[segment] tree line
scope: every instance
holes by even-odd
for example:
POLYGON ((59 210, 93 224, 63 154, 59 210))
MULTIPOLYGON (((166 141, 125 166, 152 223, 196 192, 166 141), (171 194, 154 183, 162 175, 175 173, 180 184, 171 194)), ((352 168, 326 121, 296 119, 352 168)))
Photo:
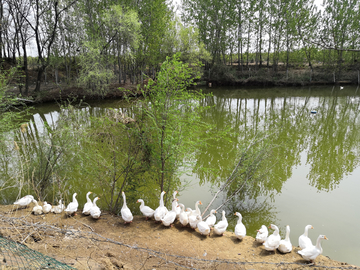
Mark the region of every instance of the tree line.
POLYGON ((37 74, 35 92, 39 92, 41 84, 49 66, 53 69, 56 83, 59 79, 59 68, 65 70, 65 80, 70 81, 76 78, 80 84, 93 91, 105 92, 109 82, 116 80, 121 84, 127 77, 133 83, 143 82, 145 75, 154 78, 159 65, 166 57, 182 51, 182 60, 190 64, 201 59, 208 70, 215 65, 226 65, 237 63, 238 70, 243 72, 251 63, 258 68, 271 67, 276 73, 281 63, 288 67, 307 64, 312 74, 315 65, 322 65, 334 75, 334 82, 349 66, 359 71, 360 33, 360 3, 355 0, 324 0, 321 6, 317 6, 313 0, 191 0, 184 0, 178 10, 166 0, 144 0, 140 1, 124 0, 0 0, 0 58, 8 58, 18 63, 23 71, 20 90, 26 96, 29 92, 29 70, 28 63, 31 46, 35 47, 37 74))

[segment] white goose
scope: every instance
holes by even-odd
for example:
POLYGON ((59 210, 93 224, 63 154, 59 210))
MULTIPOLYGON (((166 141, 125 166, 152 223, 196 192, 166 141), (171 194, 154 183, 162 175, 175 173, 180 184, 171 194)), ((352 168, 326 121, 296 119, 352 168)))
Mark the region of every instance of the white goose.
POLYGON ((148 206, 145 206, 144 201, 142 199, 138 199, 137 202, 137 203, 141 203, 140 206, 140 210, 142 213, 146 218, 146 220, 149 218, 153 217, 154 215, 155 210, 154 210, 148 206))
POLYGON ((186 208, 185 214, 186 213, 188 217, 192 214, 193 210, 190 208, 186 208))
POLYGON ((200 221, 197 223, 197 227, 199 231, 202 235, 210 236, 211 229, 210 228, 210 227, 206 221, 202 221, 202 219, 200 215, 197 215, 196 219, 200 221))
POLYGON ((172 210, 167 213, 161 220, 164 226, 172 226, 176 218, 177 213, 176 215, 177 201, 179 199, 174 199, 172 203, 172 210))
POLYGON ((123 205, 121 210, 121 214, 122 218, 125 222, 125 224, 127 223, 131 223, 133 219, 133 216, 129 208, 127 207, 126 202, 126 197, 124 192, 122 192, 123 200, 123 205))
POLYGON ((228 222, 225 215, 225 211, 222 211, 222 220, 220 221, 215 225, 214 226, 214 233, 218 235, 223 235, 226 230, 228 226, 228 222))
POLYGON ((62 200, 60 198, 59 203, 59 205, 55 206, 51 209, 51 213, 52 212, 56 214, 58 214, 62 212, 65 208, 64 204, 62 204, 62 200))
POLYGON ((34 200, 32 201, 36 204, 35 205, 32 210, 32 212, 34 215, 38 215, 43 214, 43 211, 42 206, 40 206, 36 200, 34 200))
POLYGON ((45 200, 42 207, 42 209, 44 214, 48 213, 50 212, 52 208, 51 204, 48 204, 45 200))
POLYGON ((264 243, 266 240, 268 236, 268 230, 266 226, 264 225, 263 224, 259 230, 257 230, 257 234, 255 240, 260 243, 264 243))
POLYGON ((202 202, 201 201, 197 201, 195 204, 195 210, 193 210, 193 214, 198 215, 202 216, 201 215, 201 212, 199 206, 200 205, 202 205, 202 202))
POLYGON ((179 217, 179 220, 183 227, 187 226, 187 225, 189 222, 187 212, 183 211, 185 210, 185 208, 184 204, 180 203, 178 205, 179 208, 180 206, 181 210, 179 217))
POLYGON ((298 240, 299 242, 299 247, 302 249, 304 249, 308 247, 313 246, 311 239, 308 236, 308 231, 309 229, 313 229, 313 227, 312 225, 308 225, 304 227, 306 228, 305 229, 304 234, 300 235, 298 240))
POLYGON ((163 190, 160 196, 159 207, 155 210, 154 215, 155 221, 159 222, 165 216, 168 211, 168 210, 164 205, 163 197, 166 192, 164 191, 163 190))
POLYGON ((242 240, 246 235, 246 228, 244 224, 242 222, 242 216, 239 212, 235 212, 234 215, 238 216, 239 218, 235 227, 235 234, 238 239, 242 240))
POLYGON ((74 214, 75 216, 76 214, 76 213, 78 206, 78 202, 76 198, 77 193, 74 193, 73 196, 73 201, 69 203, 66 209, 64 210, 67 215, 70 216, 74 214))
POLYGON ((97 205, 96 202, 101 198, 97 197, 93 200, 92 206, 89 211, 91 216, 95 219, 99 219, 101 214, 101 210, 100 209, 97 205))
POLYGON ((275 251, 279 246, 281 238, 279 234, 279 230, 277 226, 271 223, 270 228, 274 230, 273 234, 270 235, 263 244, 265 248, 265 250, 270 251, 275 251))
POLYGON ((290 236, 290 227, 288 224, 286 227, 286 236, 284 240, 281 240, 279 245, 278 250, 283 253, 288 253, 292 251, 292 245, 290 241, 289 234, 290 236))
POLYGON ((211 228, 215 225, 216 221, 216 216, 213 214, 217 213, 215 209, 213 209, 210 211, 210 215, 206 220, 206 222, 209 226, 211 228))
POLYGON ((89 215, 90 213, 90 212, 91 207, 92 209, 93 203, 89 197, 90 193, 91 195, 92 193, 90 190, 86 195, 87 202, 85 204, 83 208, 82 214, 83 213, 85 215, 89 215))
POLYGON ((180 214, 181 210, 178 206, 177 208, 178 204, 178 198, 177 200, 176 196, 178 193, 178 191, 174 191, 173 196, 174 201, 176 198, 176 218, 179 219, 180 214))
POLYGON ((323 239, 328 240, 328 238, 324 235, 319 235, 319 238, 318 236, 317 241, 316 246, 311 245, 302 250, 298 251, 298 252, 305 260, 310 261, 314 264, 315 264, 315 259, 321 254, 323 250, 321 246, 321 240, 323 239))
POLYGON ((200 215, 195 215, 197 216, 190 216, 189 219, 189 224, 191 228, 195 230, 197 227, 198 223, 202 220, 200 215))
POLYGON ((27 195, 23 197, 14 202, 14 205, 18 205, 24 208, 28 207, 28 206, 32 201, 33 203, 34 197, 31 195, 27 195))
POLYGON ((199 208, 199 205, 202 205, 202 203, 201 201, 197 201, 195 204, 195 210, 191 211, 190 215, 189 216, 189 223, 191 228, 196 229, 197 225, 197 224, 199 221, 197 219, 197 215, 200 215, 201 217, 201 212, 199 208))

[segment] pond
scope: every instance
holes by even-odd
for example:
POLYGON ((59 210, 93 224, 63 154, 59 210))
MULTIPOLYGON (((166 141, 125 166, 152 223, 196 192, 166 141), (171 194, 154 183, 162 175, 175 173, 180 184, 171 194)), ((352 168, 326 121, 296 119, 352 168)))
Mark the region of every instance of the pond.
MULTIPOLYGON (((290 238, 293 245, 298 246, 298 238, 304 231, 304 227, 310 223, 315 228, 309 231, 309 235, 315 245, 318 234, 325 234, 329 240, 322 243, 323 254, 335 260, 360 265, 360 246, 357 241, 360 237, 360 232, 357 228, 360 221, 359 209, 360 199, 357 195, 360 185, 359 151, 360 147, 360 92, 358 88, 348 85, 341 91, 338 85, 325 87, 297 88, 224 88, 206 89, 214 94, 203 100, 203 104, 212 106, 203 116, 204 121, 214 124, 219 129, 231 127, 233 134, 232 141, 220 141, 209 149, 203 149, 196 157, 194 168, 181 176, 181 185, 178 197, 179 201, 192 208, 197 200, 201 200, 203 204, 200 209, 204 210, 233 168, 240 143, 249 140, 254 134, 262 132, 269 135, 272 142, 278 147, 273 150, 273 162, 264 177, 270 184, 254 197, 243 194, 218 211, 217 218, 221 219, 221 210, 225 210, 229 221, 229 231, 233 230, 237 220, 233 214, 237 211, 242 213, 248 235, 254 236, 262 224, 268 225, 275 224, 280 228, 282 237, 284 237, 286 224, 291 226, 290 238), (218 173, 205 172, 199 169, 205 165, 218 173)), ((46 121, 51 126, 57 119, 59 109, 56 104, 45 104, 36 108, 29 123, 39 131, 46 121)), ((100 115, 105 113, 108 108, 121 108, 126 105, 120 100, 90 102, 91 107, 82 108, 91 115, 100 115)), ((79 194, 80 205, 85 202, 85 196, 89 186, 80 181, 76 184, 78 176, 74 176, 74 183, 71 187, 79 194)), ((227 192, 221 192, 210 208, 217 208, 228 196, 227 192)), ((11 203, 14 199, 15 193, 2 192, 2 203, 11 203)), ((139 213, 137 204, 128 202, 135 213, 139 213)), ((158 197, 147 204, 156 208, 158 197)))

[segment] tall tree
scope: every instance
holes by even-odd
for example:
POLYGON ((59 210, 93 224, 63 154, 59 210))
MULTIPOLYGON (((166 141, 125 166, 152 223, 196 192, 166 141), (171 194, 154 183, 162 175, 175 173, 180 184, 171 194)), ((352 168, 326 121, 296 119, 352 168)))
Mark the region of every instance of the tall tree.
POLYGON ((31 13, 26 13, 18 7, 17 10, 21 15, 27 22, 31 29, 33 30, 36 44, 38 61, 39 65, 36 83, 35 92, 40 92, 42 76, 47 66, 49 65, 52 48, 57 34, 59 23, 60 17, 64 11, 77 2, 77 0, 73 0, 72 2, 61 2, 60 4, 58 0, 52 0, 48 1, 42 0, 37 0, 33 1, 29 1, 29 5, 31 8, 31 13))
POLYGON ((207 50, 212 54, 213 58, 212 62, 225 62, 225 55, 227 52, 229 39, 228 32, 234 25, 234 18, 236 18, 236 11, 233 7, 232 2, 229 0, 224 1, 216 0, 202 0, 198 1, 192 0, 183 0, 183 18, 186 22, 193 23, 199 28, 200 38, 205 45, 207 50))
MULTIPOLYGON (((311 70, 311 74, 313 74, 313 68, 312 61, 314 57, 314 46, 313 42, 315 37, 316 29, 318 26, 319 17, 319 13, 316 6, 312 0, 301 0, 297 1, 295 10, 299 10, 294 17, 294 26, 296 31, 296 35, 298 36, 302 46, 298 49, 302 49, 305 55, 308 64, 311 70)), ((313 79, 311 75, 310 80, 313 79)))
POLYGON ((22 55, 19 49, 18 55, 23 57, 22 68, 25 74, 24 79, 24 86, 25 88, 23 93, 22 91, 22 83, 19 84, 20 94, 28 95, 29 91, 29 80, 28 61, 27 46, 30 38, 29 31, 29 26, 25 18, 29 16, 30 11, 30 7, 28 2, 24 1, 7 0, 9 8, 9 12, 13 18, 15 28, 20 37, 18 41, 21 45, 22 49, 22 55))
MULTIPOLYGON (((360 44, 360 37, 359 22, 360 18, 359 1, 355 0, 345 0, 341 1, 335 0, 324 0, 323 6, 322 19, 320 26, 318 37, 318 42, 322 47, 331 49, 335 51, 336 68, 334 72, 340 77, 341 75, 343 59, 343 54, 345 50, 351 50, 354 44, 360 44)), ((359 45, 356 49, 360 50, 359 45)))

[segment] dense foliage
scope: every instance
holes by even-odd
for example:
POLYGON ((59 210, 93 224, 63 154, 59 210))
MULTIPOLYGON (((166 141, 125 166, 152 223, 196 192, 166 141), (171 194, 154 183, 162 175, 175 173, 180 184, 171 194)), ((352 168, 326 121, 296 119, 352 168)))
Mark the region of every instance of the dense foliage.
POLYGON ((50 73, 56 83, 76 81, 87 89, 98 91, 103 94, 108 84, 116 79, 120 84, 126 80, 134 84, 142 83, 148 77, 155 78, 161 64, 167 57, 177 52, 182 52, 182 59, 190 64, 202 60, 206 65, 205 79, 224 73, 223 79, 231 81, 237 76, 223 66, 235 63, 243 77, 266 76, 266 72, 257 72, 264 67, 271 67, 275 74, 279 69, 310 66, 306 80, 311 81, 315 67, 321 67, 324 75, 317 80, 338 81, 344 79, 343 74, 350 71, 355 74, 345 80, 358 81, 360 42, 360 21, 359 2, 355 0, 326 0, 319 4, 313 0, 290 1, 276 0, 247 1, 227 0, 184 0, 178 8, 166 0, 120 1, 67 0, 63 1, 51 0, 18 1, 10 0, 1 0, 0 5, 0 58, 6 58, 21 64, 24 76, 19 82, 21 94, 28 95, 31 80, 35 82, 35 91, 40 91, 40 86, 50 73), (37 71, 37 75, 31 77, 29 70, 37 71), (35 58, 36 62, 32 61, 31 56, 35 58))

